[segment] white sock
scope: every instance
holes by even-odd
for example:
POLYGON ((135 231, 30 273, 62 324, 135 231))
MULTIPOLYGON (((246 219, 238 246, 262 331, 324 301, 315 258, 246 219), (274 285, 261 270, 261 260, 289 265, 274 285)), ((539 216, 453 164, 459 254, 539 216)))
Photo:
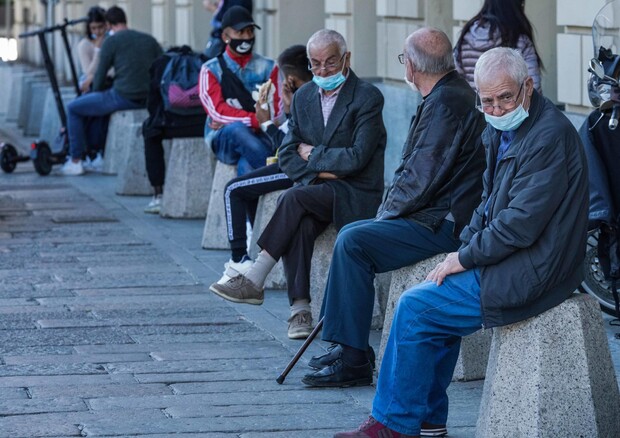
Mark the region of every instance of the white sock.
POLYGON ((277 261, 270 256, 266 251, 260 251, 254 263, 247 272, 247 273, 243 275, 255 285, 260 288, 264 287, 265 280, 267 276, 273 268, 277 261))
POLYGON ((310 303, 308 299, 294 299, 292 305, 290 306, 291 316, 293 316, 303 311, 311 312, 310 303))

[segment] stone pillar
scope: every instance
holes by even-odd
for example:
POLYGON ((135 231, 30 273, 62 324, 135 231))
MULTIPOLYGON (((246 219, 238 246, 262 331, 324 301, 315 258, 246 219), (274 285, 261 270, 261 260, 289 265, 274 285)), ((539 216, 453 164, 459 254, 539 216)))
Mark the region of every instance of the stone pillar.
POLYGON ((224 203, 224 193, 226 185, 229 181, 237 176, 237 169, 236 165, 230 165, 217 161, 215 169, 209 201, 202 241, 202 248, 209 249, 229 249, 229 243, 227 234, 226 213, 224 203))
POLYGON ((563 303, 536 317, 511 325, 493 329, 493 339, 476 432, 476 438, 529 437, 574 437, 603 438, 620 436, 620 395, 598 303, 590 295, 576 294, 563 303))
MULTIPOLYGON (((325 21, 325 27, 336 30, 342 34, 347 42, 349 50, 352 52, 351 61, 353 69, 359 77, 376 77, 378 65, 382 62, 377 57, 377 16, 376 12, 382 0, 331 0, 325 3, 325 11, 328 15, 325 21)), ((384 51, 384 47, 379 50, 384 51)))

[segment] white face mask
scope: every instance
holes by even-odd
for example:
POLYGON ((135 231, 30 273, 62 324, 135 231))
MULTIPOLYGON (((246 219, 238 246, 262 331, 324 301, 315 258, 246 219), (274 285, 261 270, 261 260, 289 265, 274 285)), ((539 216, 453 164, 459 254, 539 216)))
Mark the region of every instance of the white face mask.
POLYGON ((414 82, 408 80, 406 76, 405 74, 404 79, 406 83, 414 92, 418 92, 419 91, 417 87, 414 83, 414 82))
POLYGON ((517 129, 529 115, 529 112, 524 109, 523 104, 525 100, 525 89, 524 91, 523 100, 519 106, 512 111, 501 116, 495 116, 485 113, 485 120, 494 128, 501 131, 511 131, 517 129))

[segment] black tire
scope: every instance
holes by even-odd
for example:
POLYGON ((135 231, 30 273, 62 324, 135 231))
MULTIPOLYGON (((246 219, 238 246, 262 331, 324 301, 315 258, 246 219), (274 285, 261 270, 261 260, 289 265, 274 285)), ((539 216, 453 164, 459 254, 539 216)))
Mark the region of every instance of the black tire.
POLYGON ((600 305, 602 311, 613 316, 617 316, 615 312, 615 303, 611 289, 610 282, 605 280, 601 267, 599 263, 597 254, 598 230, 589 236, 587 245, 586 254, 584 261, 584 265, 585 277, 579 288, 581 292, 586 293, 596 298, 600 305))
POLYGON ((43 142, 37 144, 36 149, 36 158, 33 159, 33 164, 36 170, 40 175, 45 176, 51 172, 52 168, 52 156, 51 150, 48 144, 43 142))
POLYGON ((8 144, 4 144, 0 153, 0 167, 3 171, 7 173, 11 173, 15 170, 17 162, 15 160, 18 155, 17 151, 14 146, 8 144))

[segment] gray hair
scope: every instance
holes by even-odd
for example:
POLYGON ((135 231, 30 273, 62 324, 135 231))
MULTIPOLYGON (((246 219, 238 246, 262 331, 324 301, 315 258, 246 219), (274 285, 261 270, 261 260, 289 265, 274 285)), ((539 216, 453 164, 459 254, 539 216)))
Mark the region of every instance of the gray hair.
POLYGON ((515 83, 520 84, 524 82, 528 76, 528 70, 527 65, 520 52, 516 49, 504 47, 497 47, 489 50, 482 54, 475 65, 474 76, 474 81, 478 89, 479 84, 501 73, 508 75, 515 83))
POLYGON ((339 55, 344 55, 347 51, 347 47, 346 42, 344 38, 341 34, 336 31, 328 29, 323 29, 314 33, 309 39, 306 47, 308 58, 310 58, 310 51, 312 47, 327 47, 333 44, 337 45, 339 50, 339 55))
POLYGON ((445 33, 437 28, 427 27, 418 30, 409 36, 406 46, 406 55, 412 62, 416 69, 424 73, 433 75, 444 74, 455 68, 451 42, 445 33))

